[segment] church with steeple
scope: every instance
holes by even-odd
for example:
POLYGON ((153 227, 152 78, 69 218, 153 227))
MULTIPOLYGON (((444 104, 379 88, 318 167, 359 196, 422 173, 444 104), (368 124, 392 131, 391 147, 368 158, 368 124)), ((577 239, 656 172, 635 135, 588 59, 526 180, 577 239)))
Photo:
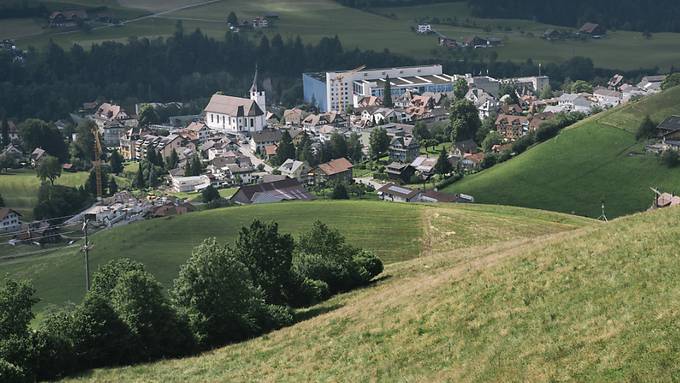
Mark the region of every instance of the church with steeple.
POLYGON ((258 71, 256 67, 254 78, 249 93, 249 98, 243 98, 231 96, 227 96, 219 93, 213 95, 204 110, 205 116, 205 123, 211 129, 225 133, 250 135, 251 133, 261 131, 266 128, 266 99, 264 90, 260 90, 258 86, 258 71))

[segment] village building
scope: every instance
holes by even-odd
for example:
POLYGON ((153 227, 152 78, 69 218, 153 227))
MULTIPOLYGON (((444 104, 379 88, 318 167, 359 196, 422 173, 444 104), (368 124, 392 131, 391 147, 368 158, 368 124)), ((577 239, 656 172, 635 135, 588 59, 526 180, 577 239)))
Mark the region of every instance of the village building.
POLYGON ((590 22, 586 22, 578 31, 578 35, 588 36, 594 38, 599 38, 606 35, 606 29, 599 24, 590 22))
POLYGON ((415 159, 419 154, 420 146, 416 138, 412 136, 395 136, 391 141, 388 150, 390 160, 394 161, 407 162, 409 163, 415 159))
POLYGON ((192 176, 188 177, 180 176, 173 176, 172 174, 170 175, 172 188, 174 192, 191 192, 198 191, 202 190, 211 184, 210 178, 206 175, 192 176))
POLYGON ((243 98, 218 94, 213 95, 204 110, 205 114, 205 122, 210 129, 226 133, 237 135, 245 135, 249 136, 256 132, 260 132, 266 128, 266 109, 265 92, 258 89, 257 82, 257 69, 250 91, 250 99, 243 98))
POLYGON ((418 24, 416 28, 416 32, 422 34, 427 34, 432 32, 432 28, 430 24, 418 24))
POLYGON ((380 199, 393 202, 416 202, 421 191, 408 188, 391 183, 389 183, 381 187, 376 191, 380 199))
POLYGON ((177 130, 177 134, 185 140, 195 142, 201 144, 207 141, 211 137, 212 133, 209 127, 203 122, 192 122, 185 128, 178 131, 177 130))
POLYGON ((22 226, 22 221, 21 223, 22 215, 15 210, 8 208, 4 207, 0 207, 0 232, 5 233, 9 233, 16 232, 20 230, 22 226))
POLYGON ((282 132, 279 130, 267 129, 252 133, 249 142, 249 147, 254 153, 259 152, 264 152, 265 147, 278 144, 282 137, 282 132))
POLYGON ((319 164, 317 168, 314 171, 315 177, 317 183, 336 182, 344 182, 349 183, 352 179, 352 172, 353 166, 351 162, 345 158, 338 158, 325 163, 319 164))
POLYGON ((513 141, 527 134, 529 130, 529 119, 524 116, 507 115, 502 114, 497 117, 495 124, 495 130, 507 139, 513 141))
POLYGON ((385 171, 389 179, 401 183, 408 183, 411 178, 415 172, 415 168, 412 167, 409 163, 397 162, 392 162, 386 166, 385 171))
POLYGON ((286 176, 286 177, 295 179, 303 183, 307 183, 309 178, 309 174, 312 169, 306 161, 300 161, 291 159, 287 159, 278 169, 282 175, 286 176))
POLYGON ((314 196, 307 192, 301 183, 295 179, 289 178, 288 179, 271 182, 265 182, 253 185, 241 186, 231 198, 231 202, 242 205, 251 204, 271 203, 284 201, 301 200, 314 200, 314 196))
POLYGON ((64 11, 55 11, 50 14, 48 18, 49 26, 55 28, 74 27, 81 23, 85 22, 89 20, 89 16, 85 10, 68 10, 64 11))

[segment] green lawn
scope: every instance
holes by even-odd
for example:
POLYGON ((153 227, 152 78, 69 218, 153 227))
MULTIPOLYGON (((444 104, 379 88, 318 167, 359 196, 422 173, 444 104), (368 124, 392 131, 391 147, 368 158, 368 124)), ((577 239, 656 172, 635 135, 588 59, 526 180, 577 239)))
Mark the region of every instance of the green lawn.
MULTIPOLYGON (((37 202, 37 196, 40 185, 40 181, 36 176, 35 170, 30 169, 24 169, 22 170, 10 171, 9 175, 4 173, 0 174, 0 194, 3 198, 7 207, 13 208, 30 218, 33 208, 37 202)), ((74 187, 80 186, 84 184, 88 176, 88 172, 69 173, 65 172, 56 180, 56 184, 74 187)))
POLYGON ((680 187, 680 170, 668 168, 661 164, 657 156, 644 154, 643 144, 635 141, 634 132, 646 114, 650 114, 656 122, 672 114, 680 113, 680 88, 675 88, 661 94, 591 117, 563 131, 556 137, 531 149, 516 158, 474 175, 448 187, 446 191, 473 194, 477 202, 503 204, 538 208, 597 217, 601 214, 601 201, 605 200, 607 217, 611 218, 644 210, 651 206, 653 195, 649 188, 654 187, 669 191, 677 191, 680 187))
MULTIPOLYGON (((300 36, 307 42, 317 42, 321 37, 338 35, 346 49, 357 47, 379 51, 386 50, 418 57, 450 58, 448 51, 438 47, 436 37, 419 35, 409 30, 418 17, 456 18, 462 26, 434 25, 435 29, 448 36, 459 39, 471 35, 493 36, 505 39, 505 46, 495 49, 499 60, 525 61, 530 57, 536 62, 560 62, 576 55, 591 57, 598 67, 630 69, 659 67, 666 70, 680 59, 680 34, 658 33, 648 40, 637 32, 615 31, 602 40, 549 42, 540 38, 543 32, 552 26, 525 20, 482 19, 470 17, 465 2, 420 5, 410 7, 380 8, 367 11, 344 7, 332 0, 227 0, 172 12, 168 11, 187 4, 196 4, 198 0, 173 0, 169 2, 157 0, 132 1, 122 0, 117 4, 107 0, 98 0, 94 5, 106 5, 114 12, 129 12, 128 19, 151 12, 167 11, 157 18, 145 19, 120 27, 97 29, 90 32, 59 34, 49 31, 41 35, 18 38, 20 46, 43 46, 51 39, 66 46, 78 42, 86 46, 108 40, 124 41, 131 36, 163 37, 171 35, 177 20, 183 20, 185 31, 199 28, 212 37, 223 38, 226 28, 225 19, 231 10, 242 18, 249 18, 271 12, 279 14, 281 19, 266 34, 280 33, 286 37, 300 36), (343 22, 329 22, 330 16, 343 22)), ((13 21, 15 26, 8 29, 0 27, 0 37, 19 36, 18 30, 33 30, 36 20, 13 21)), ((88 2, 84 0, 64 1, 75 4, 88 2)))
POLYGON ((679 375, 680 313, 674 303, 680 301, 680 266, 677 249, 680 245, 680 216, 675 208, 626 218, 578 230, 525 241, 513 241, 469 251, 451 252, 387 266, 385 279, 368 288, 341 295, 308 310, 312 318, 252 340, 227 346, 195 357, 121 368, 99 369, 72 381, 125 382, 247 381, 450 382, 673 382, 679 375))
MULTIPOLYGON (((489 244, 513 238, 523 238, 581 227, 591 221, 555 213, 507 207, 448 205, 431 206, 370 201, 317 201, 312 202, 284 203, 227 208, 203 211, 180 216, 146 221, 112 229, 92 236, 91 269, 96 270, 97 266, 117 257, 128 257, 141 261, 167 287, 176 276, 180 267, 190 255, 192 249, 206 238, 215 237, 224 242, 232 242, 242 226, 247 225, 255 218, 278 221, 282 231, 295 234, 307 229, 318 219, 340 230, 351 243, 376 252, 388 264, 430 254, 434 251, 462 249, 477 244, 489 244)), ((62 304, 67 301, 78 302, 83 294, 83 259, 77 249, 65 249, 42 256, 0 262, 0 275, 31 279, 41 300, 37 307, 38 312, 50 304, 62 304)))
MULTIPOLYGON (((31 169, 12 170, 8 174, 4 173, 0 174, 0 194, 3 198, 6 206, 15 209, 24 215, 24 219, 31 219, 33 207, 37 204, 38 190, 40 186, 40 181, 36 176, 35 170, 31 169)), ((65 172, 54 182, 56 184, 73 187, 78 187, 83 185, 87 179, 89 172, 82 171, 73 173, 65 172)), ((120 177, 116 177, 116 181, 120 189, 130 184, 127 179, 120 177)))

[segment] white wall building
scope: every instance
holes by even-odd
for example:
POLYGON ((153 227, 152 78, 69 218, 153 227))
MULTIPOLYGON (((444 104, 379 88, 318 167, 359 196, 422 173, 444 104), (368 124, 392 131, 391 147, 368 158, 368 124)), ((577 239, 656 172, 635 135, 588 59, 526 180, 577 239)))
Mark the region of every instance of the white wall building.
POLYGON ((0 208, 0 232, 8 233, 9 232, 16 232, 20 230, 22 225, 21 218, 21 214, 14 210, 7 208, 0 208))
POLYGON ((179 192, 188 192, 199 191, 205 188, 211 184, 210 178, 208 176, 204 175, 188 177, 174 176, 171 175, 172 185, 174 191, 179 192))
POLYGON ((266 111, 265 92, 258 89, 257 84, 257 70, 250 91, 250 97, 249 99, 218 94, 213 95, 205 109, 205 123, 211 129, 226 133, 251 135, 251 133, 262 131, 266 126, 266 111))

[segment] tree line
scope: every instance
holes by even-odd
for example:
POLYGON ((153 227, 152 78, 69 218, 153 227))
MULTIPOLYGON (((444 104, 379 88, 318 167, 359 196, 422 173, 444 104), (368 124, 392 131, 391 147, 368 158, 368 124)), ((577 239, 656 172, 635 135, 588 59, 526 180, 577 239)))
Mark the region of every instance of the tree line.
POLYGON ((680 11, 680 3, 672 0, 602 0, 598 1, 580 0, 574 0, 566 2, 549 2, 537 0, 467 0, 474 16, 489 18, 509 18, 534 20, 545 23, 577 28, 586 22, 594 22, 609 28, 647 32, 680 32, 680 21, 677 16, 680 11))
MULTIPOLYGON (((220 91, 234 95, 244 95, 249 87, 256 62, 267 83, 268 96, 273 102, 289 106, 302 102, 301 73, 366 65, 370 67, 384 67, 442 62, 447 73, 487 73, 499 77, 507 77, 538 74, 538 65, 530 59, 523 63, 507 62, 465 57, 440 60, 413 58, 395 54, 387 50, 379 52, 355 49, 346 51, 338 37, 325 37, 315 44, 304 44, 299 37, 285 39, 278 35, 269 38, 264 35, 251 38, 228 31, 223 39, 210 38, 198 30, 186 34, 180 21, 173 35, 165 39, 131 38, 126 43, 109 41, 93 45, 88 51, 76 43, 67 50, 51 41, 43 50, 29 49, 24 63, 16 62, 8 52, 0 51, 0 104, 3 109, 0 113, 14 119, 22 119, 32 117, 50 121, 68 117, 69 113, 80 108, 83 102, 113 100, 124 105, 152 101, 164 102, 175 101, 192 102, 196 105, 204 105, 211 94, 220 91)), ((594 68, 591 59, 576 57, 561 63, 543 65, 543 72, 560 84, 565 78, 591 81, 595 78, 607 79, 613 71, 594 68)), ((625 73, 628 77, 657 72, 654 68, 625 73)))
POLYGON ((168 295, 163 293, 161 284, 138 262, 125 258, 116 259, 100 267, 93 275, 91 288, 78 306, 51 311, 34 332, 30 328, 30 322, 34 317, 32 306, 38 301, 30 283, 6 279, 0 289, 0 376, 4 382, 25 382, 58 378, 92 368, 147 362, 163 358, 180 357, 250 338, 293 323, 295 319, 293 308, 317 303, 334 294, 367 284, 384 269, 382 263, 374 254, 350 245, 338 231, 318 222, 296 240, 291 235, 280 233, 276 223, 266 223, 256 220, 242 229, 233 245, 221 245, 214 239, 207 239, 193 250, 192 255, 182 267, 168 295))

